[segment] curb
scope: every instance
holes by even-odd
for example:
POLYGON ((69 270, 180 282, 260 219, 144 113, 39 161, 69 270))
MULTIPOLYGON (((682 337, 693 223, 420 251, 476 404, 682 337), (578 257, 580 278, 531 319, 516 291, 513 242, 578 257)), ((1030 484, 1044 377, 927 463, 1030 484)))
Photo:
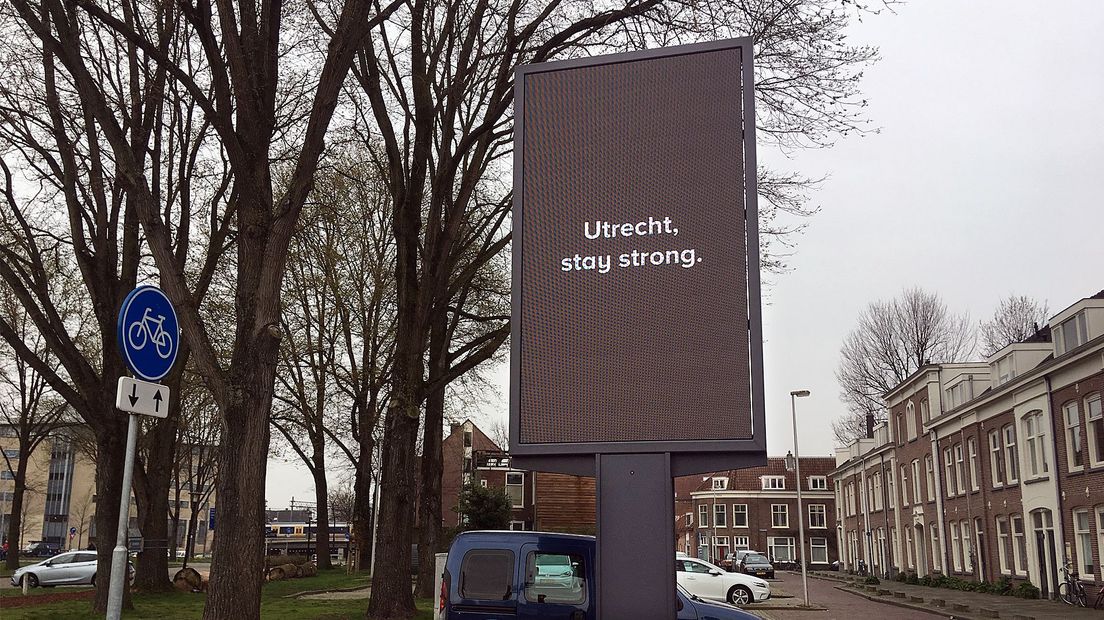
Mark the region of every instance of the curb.
POLYGON ((934 615, 945 617, 951 617, 957 620, 978 620, 973 616, 958 614, 951 615, 943 612, 935 611, 925 606, 896 600, 892 598, 874 596, 841 586, 834 586, 837 590, 865 598, 871 601, 890 605, 934 615))

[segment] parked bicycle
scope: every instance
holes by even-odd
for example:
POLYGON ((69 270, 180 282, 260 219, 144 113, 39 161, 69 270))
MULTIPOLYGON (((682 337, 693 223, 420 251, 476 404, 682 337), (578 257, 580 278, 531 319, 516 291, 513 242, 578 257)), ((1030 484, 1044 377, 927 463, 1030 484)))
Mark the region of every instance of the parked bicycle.
MULTIPOLYGON (((1072 569, 1072 563, 1066 563, 1061 570, 1063 574, 1064 582, 1059 585, 1059 597, 1066 604, 1083 607, 1087 607, 1087 595, 1084 585, 1080 580, 1077 571, 1072 569)), ((1098 595, 1097 603, 1101 602, 1098 595)))

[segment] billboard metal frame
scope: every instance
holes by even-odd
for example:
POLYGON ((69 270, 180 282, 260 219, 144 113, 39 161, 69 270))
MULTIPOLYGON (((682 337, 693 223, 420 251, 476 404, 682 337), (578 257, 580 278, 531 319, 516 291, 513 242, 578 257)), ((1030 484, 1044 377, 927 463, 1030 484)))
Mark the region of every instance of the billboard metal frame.
POLYGON ((739 461, 751 466, 765 458, 766 449, 762 338, 761 292, 756 170, 756 142, 754 103, 753 42, 750 37, 586 58, 519 66, 515 72, 514 98, 513 219, 511 343, 510 381, 510 453, 532 464, 534 469, 553 469, 581 473, 594 467, 593 454, 669 453, 684 465, 674 467, 675 475, 711 470, 723 460, 733 467, 739 461), (752 430, 752 438, 721 440, 635 441, 555 443, 520 443, 520 435, 521 333, 522 264, 524 251, 521 231, 524 225, 524 186, 523 182, 525 85, 527 77, 534 74, 711 52, 739 48, 741 61, 744 191, 746 243, 748 326, 752 430))

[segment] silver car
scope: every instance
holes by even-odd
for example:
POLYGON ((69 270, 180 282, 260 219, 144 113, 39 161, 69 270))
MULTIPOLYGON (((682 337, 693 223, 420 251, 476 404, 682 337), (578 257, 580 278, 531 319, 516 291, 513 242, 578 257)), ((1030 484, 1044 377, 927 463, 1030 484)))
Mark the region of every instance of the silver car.
MULTIPOLYGON (((60 585, 97 585, 97 555, 95 551, 73 551, 59 554, 38 563, 21 567, 12 574, 10 581, 13 586, 20 588, 25 577, 30 587, 44 586, 49 587, 60 585)), ((133 566, 128 561, 128 577, 133 581, 133 566)))

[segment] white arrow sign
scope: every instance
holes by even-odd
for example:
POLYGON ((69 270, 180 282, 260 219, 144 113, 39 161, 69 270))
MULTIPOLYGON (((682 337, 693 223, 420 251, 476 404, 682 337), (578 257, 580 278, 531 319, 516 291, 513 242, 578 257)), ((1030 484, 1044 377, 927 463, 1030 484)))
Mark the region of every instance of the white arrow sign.
POLYGON ((116 402, 116 407, 123 411, 162 418, 166 418, 168 413, 169 389, 164 385, 142 381, 128 377, 120 377, 118 382, 116 402))

